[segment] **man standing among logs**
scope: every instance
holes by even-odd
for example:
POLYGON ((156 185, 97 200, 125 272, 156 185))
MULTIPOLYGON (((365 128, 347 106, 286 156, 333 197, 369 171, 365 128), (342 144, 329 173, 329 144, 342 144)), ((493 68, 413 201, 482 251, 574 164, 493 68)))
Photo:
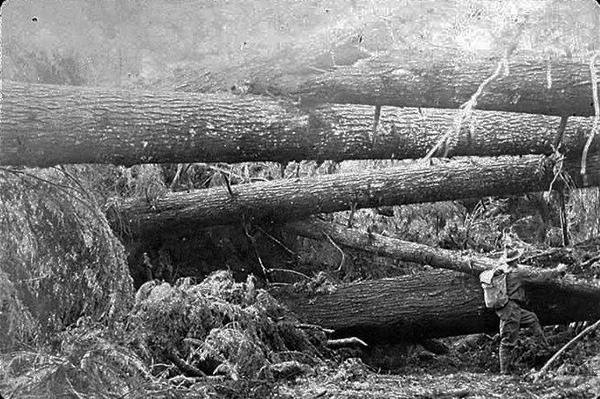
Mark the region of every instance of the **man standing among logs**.
MULTIPOLYGON (((499 352, 500 364, 500 372, 508 375, 512 360, 512 352, 517 343, 519 328, 524 327, 531 327, 534 333, 547 349, 549 345, 545 337, 537 316, 532 312, 522 308, 526 300, 523 284, 527 282, 541 282, 565 274, 566 266, 561 264, 556 269, 540 271, 531 271, 519 266, 518 261, 522 255, 522 251, 515 249, 505 248, 504 256, 500 259, 501 264, 498 268, 488 271, 488 282, 493 281, 494 285, 503 286, 505 283, 505 292, 497 295, 504 298, 499 299, 499 305, 490 305, 485 283, 484 290, 486 297, 486 306, 494 308, 500 320, 500 335, 501 339, 499 352)), ((483 284, 485 279, 483 272, 480 278, 483 284)))

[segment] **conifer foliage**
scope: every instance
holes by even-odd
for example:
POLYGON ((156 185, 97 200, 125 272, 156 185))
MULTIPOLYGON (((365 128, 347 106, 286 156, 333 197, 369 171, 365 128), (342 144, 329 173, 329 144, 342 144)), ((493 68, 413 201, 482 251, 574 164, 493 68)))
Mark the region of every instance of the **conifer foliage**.
POLYGON ((6 333, 0 334, 0 343, 5 347, 17 347, 24 344, 38 344, 53 333, 61 330, 83 316, 96 320, 117 318, 127 312, 130 307, 133 289, 122 245, 114 236, 103 214, 89 191, 66 169, 51 169, 42 170, 6 169, 0 170, 0 239, 2 246, 0 253, 0 302, 3 308, 0 314, 0 329, 6 333))

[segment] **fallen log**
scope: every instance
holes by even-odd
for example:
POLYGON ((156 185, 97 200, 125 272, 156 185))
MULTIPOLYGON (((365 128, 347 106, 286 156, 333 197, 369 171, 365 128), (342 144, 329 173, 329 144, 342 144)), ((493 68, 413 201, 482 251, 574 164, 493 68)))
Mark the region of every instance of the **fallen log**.
MULTIPOLYGON (((430 151, 445 132, 453 126, 457 110, 424 110, 387 107, 381 109, 376 129, 374 107, 355 105, 329 105, 311 109, 298 110, 295 106, 263 97, 249 95, 241 96, 221 94, 157 93, 98 88, 28 84, 4 81, 2 87, 2 117, 0 121, 0 165, 25 165, 42 167, 70 163, 107 163, 128 165, 146 163, 220 162, 270 161, 283 162, 306 159, 327 160, 421 158, 430 151)), ((551 154, 561 118, 538 115, 475 111, 459 132, 452 145, 439 151, 451 156, 474 155, 482 156, 540 154, 551 154)), ((562 149, 567 155, 580 156, 592 124, 591 118, 571 117, 567 122, 562 138, 562 149)), ((596 150, 597 140, 592 147, 592 152, 596 150)))
MULTIPOLYGON (((483 271, 497 266, 498 261, 490 257, 467 251, 461 252, 433 247, 426 245, 394 238, 375 233, 367 233, 335 223, 326 222, 316 219, 308 221, 302 221, 284 224, 283 228, 292 233, 305 237, 318 240, 332 240, 338 245, 368 252, 406 262, 410 262, 430 266, 435 268, 456 271, 477 277, 483 271)), ((595 296, 599 287, 580 281, 576 281, 569 279, 554 279, 543 283, 543 287, 551 287, 558 291, 575 291, 582 294, 595 296)), ((536 268, 520 265, 535 272, 536 268)))
MULTIPOLYGON (((459 111, 450 109, 381 107, 375 129, 375 106, 329 104, 307 110, 310 116, 308 132, 320 132, 313 142, 314 148, 301 152, 305 159, 328 159, 337 160, 360 159, 412 159, 424 157, 438 142, 443 134, 455 128, 459 111)), ((475 110, 463 124, 450 145, 443 147, 435 154, 440 156, 445 152, 448 157, 461 156, 486 156, 548 154, 554 152, 555 141, 560 137, 561 152, 571 157, 580 157, 593 123, 593 118, 579 117, 568 117, 561 136, 558 132, 561 128, 561 118, 553 116, 505 112, 481 111, 475 110)), ((593 141, 590 151, 595 153, 600 145, 593 141)))
POLYGON ((367 233, 332 222, 327 222, 316 219, 287 223, 282 227, 288 232, 305 237, 317 240, 332 240, 338 245, 372 253, 406 262, 411 262, 424 265, 428 265, 437 268, 452 270, 477 276, 484 270, 494 267, 498 262, 491 258, 473 253, 448 250, 408 241, 398 239, 374 233, 367 233))
MULTIPOLYGON (((298 134, 306 131, 308 117, 291 108, 287 109, 278 102, 254 96, 243 97, 224 94, 206 94, 135 92, 103 88, 26 84, 4 81, 2 85, 2 104, 0 164, 9 165, 51 166, 60 163, 107 163, 131 165, 138 163, 221 161, 231 160, 231 154, 236 154, 233 159, 249 160, 256 149, 252 144, 252 138, 262 144, 266 141, 256 137, 267 136, 271 139, 288 132, 299 141, 298 134)), ((293 156, 282 152, 281 158, 293 156)), ((269 154, 268 146, 262 152, 269 154)))
MULTIPOLYGON (((342 103, 434 108, 459 108, 472 98, 482 83, 492 76, 502 61, 500 57, 477 59, 458 52, 437 52, 433 53, 409 51, 392 55, 387 54, 359 61, 356 65, 342 67, 315 76, 295 78, 291 76, 256 78, 251 85, 251 93, 274 93, 301 99, 305 103, 342 103)), ((508 68, 501 68, 498 75, 487 84, 477 100, 476 109, 502 111, 565 116, 594 116, 589 62, 582 62, 566 59, 545 60, 516 58, 508 60, 508 68)))
MULTIPOLYGON (((501 195, 511 195, 525 192, 547 190, 555 179, 555 161, 553 157, 535 156, 505 157, 495 159, 459 160, 433 162, 417 162, 403 166, 385 169, 335 175, 327 175, 304 179, 288 179, 199 190, 189 192, 167 193, 157 198, 128 200, 114 206, 108 216, 116 231, 125 231, 132 235, 142 235, 162 230, 179 229, 196 229, 200 227, 251 222, 278 222, 304 219, 312 214, 325 213, 348 210, 352 207, 361 208, 501 195)), ((588 185, 600 184, 600 155, 595 154, 588 158, 588 185)), ((577 186, 582 186, 578 162, 565 162, 565 169, 571 174, 577 186)))
MULTIPOLYGON (((335 330, 332 338, 356 337, 369 344, 420 341, 425 339, 497 331, 498 319, 494 312, 485 308, 482 291, 477 277, 450 271, 441 271, 404 276, 396 278, 360 282, 339 286, 332 293, 315 293, 299 292, 291 286, 271 288, 270 292, 290 309, 294 311, 301 321, 335 330)), ((600 286, 593 289, 582 283, 583 290, 577 285, 538 284, 528 286, 529 309, 535 312, 543 325, 563 324, 576 321, 597 319, 600 315, 600 286)))

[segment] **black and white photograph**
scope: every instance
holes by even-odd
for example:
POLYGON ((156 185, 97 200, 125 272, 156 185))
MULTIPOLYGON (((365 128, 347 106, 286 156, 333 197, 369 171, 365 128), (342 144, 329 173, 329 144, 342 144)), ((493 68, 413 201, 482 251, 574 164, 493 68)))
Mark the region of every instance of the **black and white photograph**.
POLYGON ((0 399, 354 399, 600 399, 600 2, 591 0, 5 0, 0 12, 0 399))

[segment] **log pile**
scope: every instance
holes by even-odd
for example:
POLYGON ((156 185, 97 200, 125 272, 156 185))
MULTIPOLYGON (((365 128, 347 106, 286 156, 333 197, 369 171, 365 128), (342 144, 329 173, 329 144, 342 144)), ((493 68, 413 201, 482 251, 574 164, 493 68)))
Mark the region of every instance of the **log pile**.
MULTIPOLYGON (((107 163, 129 165, 140 163, 219 162, 372 159, 421 159, 446 136, 446 142, 432 155, 475 156, 479 158, 427 159, 386 169, 317 177, 312 179, 290 179, 177 193, 164 193, 152 198, 128 200, 116 204, 107 215, 114 229, 142 239, 166 232, 187 231, 220 224, 275 224, 288 222, 287 229, 306 237, 335 240, 338 244, 453 271, 430 273, 345 285, 328 294, 298 293, 283 287, 271 292, 296 311, 302 320, 335 330, 336 337, 356 336, 369 343, 416 340, 494 330, 497 326, 496 316, 484 307, 476 274, 496 262, 486 257, 459 254, 313 222, 297 222, 315 214, 363 208, 514 194, 560 188, 567 179, 577 187, 600 185, 600 153, 595 143, 587 159, 587 179, 581 179, 581 153, 592 127, 594 111, 588 64, 574 61, 504 60, 498 58, 474 60, 461 54, 437 54, 437 59, 381 54, 317 75, 294 77, 268 76, 249 83, 247 94, 157 93, 2 82, 0 165, 48 166, 66 163, 107 163), (468 110, 469 103, 480 111, 468 110)), ((545 325, 600 318, 600 288, 586 283, 563 280, 530 285, 531 307, 545 325)))
MULTIPOLYGON (((406 341, 421 341, 425 339, 467 334, 497 331, 498 320, 494 312, 485 307, 482 290, 477 276, 480 272, 497 264, 496 260, 485 256, 440 249, 375 234, 362 233, 357 230, 316 220, 309 222, 288 223, 285 228, 297 234, 314 239, 323 239, 327 236, 339 245, 364 250, 403 261, 413 262, 447 270, 442 272, 427 272, 390 279, 360 282, 340 286, 332 292, 325 291, 320 293, 301 292, 289 287, 280 287, 272 290, 273 294, 295 312, 304 321, 335 330, 335 337, 355 336, 369 343, 392 343, 406 341)), ((528 307, 536 313, 543 325, 549 325, 596 319, 600 317, 600 286, 567 278, 527 284, 527 290, 529 303, 528 307)))

